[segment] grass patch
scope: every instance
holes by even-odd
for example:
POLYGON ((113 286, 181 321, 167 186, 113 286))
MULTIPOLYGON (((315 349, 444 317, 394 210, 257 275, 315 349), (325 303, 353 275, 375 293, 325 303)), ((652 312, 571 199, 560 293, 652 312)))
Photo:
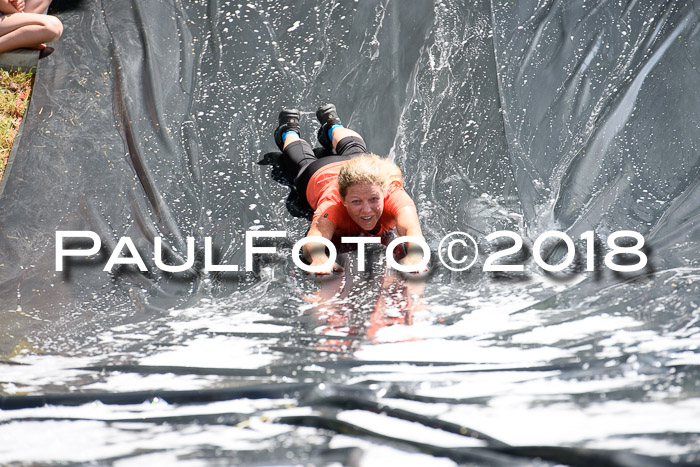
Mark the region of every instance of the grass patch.
POLYGON ((16 71, 10 72, 0 69, 0 179, 2 179, 12 146, 14 140, 29 102, 35 75, 31 72, 16 71))

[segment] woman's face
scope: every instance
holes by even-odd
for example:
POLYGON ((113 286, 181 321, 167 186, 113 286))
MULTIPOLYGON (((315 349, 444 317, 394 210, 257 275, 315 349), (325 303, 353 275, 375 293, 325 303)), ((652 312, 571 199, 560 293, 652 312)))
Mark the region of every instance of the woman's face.
POLYGON ((370 231, 376 226, 383 212, 384 204, 384 194, 380 185, 367 183, 363 184, 352 185, 348 187, 344 200, 344 204, 349 215, 356 224, 365 230, 370 231))

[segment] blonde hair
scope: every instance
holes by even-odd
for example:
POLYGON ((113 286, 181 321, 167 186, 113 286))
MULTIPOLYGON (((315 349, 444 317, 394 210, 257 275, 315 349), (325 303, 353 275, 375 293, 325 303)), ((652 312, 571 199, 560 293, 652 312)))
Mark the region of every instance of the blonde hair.
POLYGON ((345 198, 348 188, 353 185, 362 184, 375 184, 380 186, 384 192, 391 182, 397 181, 402 184, 402 176, 399 167, 393 162, 388 159, 379 156, 375 154, 364 154, 351 159, 342 167, 338 177, 338 186, 341 197, 345 198))

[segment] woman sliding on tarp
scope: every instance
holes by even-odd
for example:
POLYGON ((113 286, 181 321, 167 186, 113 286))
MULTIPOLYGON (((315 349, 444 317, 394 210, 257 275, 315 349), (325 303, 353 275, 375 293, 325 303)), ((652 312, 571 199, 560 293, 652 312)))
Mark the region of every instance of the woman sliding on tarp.
MULTIPOLYGON (((316 158, 312 147, 300 137, 300 112, 295 109, 284 109, 279 115, 279 124, 275 132, 275 143, 283 151, 282 164, 286 172, 294 176, 294 184, 300 195, 304 194, 308 203, 314 211, 312 223, 306 237, 323 237, 331 241, 335 237, 354 237, 369 236, 386 238, 395 228, 400 236, 412 236, 424 240, 414 202, 402 187, 401 169, 388 159, 369 153, 361 136, 353 130, 343 127, 333 104, 326 104, 317 110, 316 115, 321 125, 318 134, 318 140, 327 151, 324 157, 316 158)), ((311 266, 328 265, 323 271, 316 273, 325 275, 339 269, 338 265, 330 265, 324 244, 312 242, 303 247, 304 256, 311 266)), ((400 261, 403 266, 415 267, 415 272, 422 272, 428 269, 419 265, 423 257, 423 250, 415 243, 406 243, 407 255, 400 261)))

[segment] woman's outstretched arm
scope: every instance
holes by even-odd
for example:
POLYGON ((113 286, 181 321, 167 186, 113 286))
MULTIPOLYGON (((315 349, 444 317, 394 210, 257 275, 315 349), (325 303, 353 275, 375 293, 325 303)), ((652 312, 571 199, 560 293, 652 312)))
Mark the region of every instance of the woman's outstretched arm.
MULTIPOLYGON (((397 211, 395 217, 398 234, 401 236, 410 236, 417 237, 424 240, 416 208, 413 206, 404 206, 397 211)), ((407 266, 412 265, 417 265, 423 259, 423 251, 421 247, 413 243, 407 243, 408 255, 401 260, 401 263, 407 266)))
MULTIPOLYGON (((304 257, 310 262, 311 266, 318 266, 327 263, 328 259, 325 250, 325 245, 318 243, 309 243, 303 246, 304 257)), ((322 237, 331 240, 335 231, 335 224, 326 218, 321 218, 317 221, 313 222, 307 234, 307 237, 322 237)), ((315 273, 318 275, 325 275, 329 274, 338 268, 335 264, 327 266, 326 270, 315 273)))

